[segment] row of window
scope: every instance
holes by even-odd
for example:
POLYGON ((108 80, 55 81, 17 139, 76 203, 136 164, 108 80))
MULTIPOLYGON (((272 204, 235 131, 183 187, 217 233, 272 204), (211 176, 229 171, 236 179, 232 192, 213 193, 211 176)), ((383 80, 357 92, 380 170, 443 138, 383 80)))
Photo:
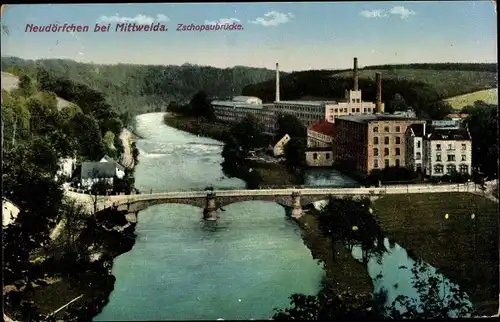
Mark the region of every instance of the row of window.
MULTIPOLYGON (((330 113, 336 113, 334 114, 343 113, 348 113, 348 108, 330 108, 330 113)), ((351 112, 354 113, 361 113, 361 108, 351 108, 351 112)), ((363 108, 363 113, 372 113, 372 108, 363 108)))
MULTIPOLYGON (((434 166, 434 172, 437 174, 442 174, 444 171, 444 166, 441 164, 439 164, 434 166)), ((447 174, 451 174, 456 172, 456 166, 453 164, 449 164, 446 166, 447 174)), ((468 165, 462 164, 459 167, 459 172, 462 173, 467 173, 469 172, 469 168, 468 165)))
MULTIPOLYGON (((379 130, 378 126, 374 126, 376 127, 373 127, 373 132, 378 133, 379 131, 379 130)), ((384 132, 390 132, 390 128, 389 126, 385 126, 384 128, 384 132)), ((396 126, 395 128, 395 132, 401 132, 401 128, 400 126, 396 126)))
MULTIPOLYGON (((453 144, 448 144, 447 146, 447 150, 455 150, 455 148, 453 144)), ((462 145, 461 143, 461 148, 462 150, 466 150, 467 148, 467 144, 463 143, 462 145)), ((441 151, 442 150, 441 148, 441 144, 436 144, 436 149, 437 151, 441 151)))
MULTIPOLYGON (((447 161, 450 162, 456 161, 455 159, 455 155, 451 154, 447 155, 447 161)), ((436 156, 436 162, 441 162, 442 160, 441 156, 442 155, 438 154, 436 156)), ((461 155, 461 161, 467 161, 467 158, 465 154, 461 155)))
MULTIPOLYGON (((379 168, 379 161, 380 160, 377 159, 373 160, 373 168, 379 168)), ((384 162, 384 167, 387 168, 391 166, 390 164, 390 160, 389 159, 385 159, 384 162)), ((401 164, 400 159, 396 159, 395 162, 394 166, 399 167, 400 167, 401 164)))
MULTIPOLYGON (((378 148, 374 148, 373 151, 373 156, 378 156, 379 154, 379 150, 378 148)), ((389 148, 384 148, 384 156, 388 156, 389 154, 389 148)), ((398 156, 400 155, 400 148, 396 148, 395 151, 395 155, 398 156)))
MULTIPOLYGON (((379 143, 379 137, 373 137, 373 143, 374 145, 378 145, 379 143)), ((390 142, 390 137, 386 136, 385 138, 384 136, 384 144, 388 145, 390 142)), ((401 138, 399 137, 395 137, 395 144, 401 144, 401 138)))
MULTIPOLYGON (((316 160, 318 159, 318 153, 313 153, 313 159, 316 160)), ((326 160, 329 160, 331 155, 329 154, 331 153, 326 153, 325 156, 326 160)))

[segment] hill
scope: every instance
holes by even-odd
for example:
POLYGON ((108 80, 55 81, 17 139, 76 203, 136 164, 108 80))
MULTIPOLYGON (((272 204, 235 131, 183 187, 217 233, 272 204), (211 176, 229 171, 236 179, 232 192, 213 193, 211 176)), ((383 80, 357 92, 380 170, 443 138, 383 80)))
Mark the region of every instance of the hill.
POLYGON ((475 101, 483 101, 488 104, 498 105, 498 88, 492 88, 494 89, 483 90, 474 92, 467 94, 457 96, 446 99, 445 101, 452 106, 452 108, 456 110, 460 110, 466 106, 473 106, 475 101))
MULTIPOLYGON (((419 115, 438 119, 451 112, 452 108, 443 99, 463 94, 495 87, 497 86, 497 79, 496 64, 412 64, 408 65, 398 65, 368 66, 359 70, 359 85, 363 92, 363 99, 367 101, 375 101, 376 95, 375 72, 382 72, 382 99, 386 105, 386 111, 391 112, 403 106, 412 106, 419 115), (403 105, 400 96, 404 99, 403 105)), ((353 85, 352 76, 352 70, 333 71, 329 70, 310 70, 312 71, 295 72, 281 77, 281 99, 286 100, 296 100, 305 96, 318 97, 323 97, 336 100, 342 99, 346 89, 351 89, 353 85)), ((261 97, 266 103, 275 99, 275 82, 271 80, 257 84, 250 84, 243 89, 243 95, 249 95, 261 97)))
POLYGON ((212 97, 225 97, 241 94, 243 87, 249 84, 261 82, 275 78, 275 71, 261 68, 254 68, 239 66, 224 69, 187 64, 180 66, 162 66, 125 64, 107 65, 80 63, 70 60, 54 59, 26 60, 15 57, 2 58, 1 67, 2 71, 8 71, 17 74, 24 72, 36 79, 37 68, 42 68, 55 77, 62 77, 86 85, 103 93, 109 103, 119 113, 127 111, 133 114, 162 110, 171 102, 182 104, 188 103, 195 93, 202 89, 212 97))
MULTIPOLYGON (((2 90, 10 91, 18 88, 19 82, 19 77, 16 76, 12 74, 4 72, 1 72, 1 86, 2 90)), ((58 110, 60 110, 66 107, 72 106, 72 103, 59 97, 56 97, 57 101, 57 106, 58 110)))

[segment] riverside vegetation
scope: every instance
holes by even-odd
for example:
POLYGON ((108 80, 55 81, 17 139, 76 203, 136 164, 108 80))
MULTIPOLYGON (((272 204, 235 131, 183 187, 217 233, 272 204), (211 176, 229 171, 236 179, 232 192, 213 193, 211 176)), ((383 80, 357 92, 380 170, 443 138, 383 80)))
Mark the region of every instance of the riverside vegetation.
MULTIPOLYGON (((2 92, 2 119, 4 140, 3 163, 3 194, 21 208, 16 221, 3 230, 4 280, 5 310, 11 316, 22 321, 61 317, 67 320, 86 319, 102 306, 113 286, 113 279, 110 273, 111 258, 118 252, 116 243, 122 243, 128 239, 116 236, 113 243, 86 237, 85 230, 100 230, 91 226, 94 217, 87 217, 82 208, 64 197, 61 182, 54 179, 59 169, 59 159, 67 157, 77 157, 78 162, 89 160, 97 161, 105 154, 118 158, 124 150, 119 134, 131 119, 117 113, 105 100, 102 94, 84 85, 52 76, 45 69, 39 69, 35 80, 24 74, 20 74, 18 89, 2 92), (56 317, 50 317, 50 313, 81 294, 83 295, 66 314, 62 310, 56 317), (58 111, 56 94, 74 103, 58 111), (66 222, 61 233, 53 242, 50 235, 59 222, 66 222), (91 260, 89 252, 90 245, 102 256, 98 259, 91 260)), ((133 185, 133 171, 128 171, 130 175, 126 184, 133 185)), ((102 227, 102 219, 98 223, 102 227)))

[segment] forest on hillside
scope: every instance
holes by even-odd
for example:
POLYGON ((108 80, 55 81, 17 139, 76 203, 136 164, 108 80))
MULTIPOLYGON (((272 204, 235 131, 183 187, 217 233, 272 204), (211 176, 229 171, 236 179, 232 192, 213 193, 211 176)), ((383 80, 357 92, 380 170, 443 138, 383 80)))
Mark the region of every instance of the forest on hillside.
POLYGON ((134 114, 163 110, 171 103, 180 104, 186 104, 198 91, 204 91, 212 98, 222 99, 236 95, 240 95, 244 86, 268 80, 275 77, 275 71, 261 68, 254 68, 239 66, 223 69, 213 67, 188 64, 180 66, 161 66, 124 64, 108 65, 81 63, 70 60, 56 59, 26 60, 15 57, 2 58, 1 67, 2 71, 9 72, 16 75, 27 74, 36 80, 37 69, 42 68, 55 77, 67 78, 72 81, 86 85, 103 93, 109 103, 119 113, 128 112, 134 114))

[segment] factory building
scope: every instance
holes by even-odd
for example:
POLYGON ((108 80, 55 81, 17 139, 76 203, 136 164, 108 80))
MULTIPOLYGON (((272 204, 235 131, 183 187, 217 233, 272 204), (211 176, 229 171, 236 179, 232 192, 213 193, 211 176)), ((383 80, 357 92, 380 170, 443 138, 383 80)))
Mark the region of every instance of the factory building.
POLYGON ((370 102, 364 102, 362 99, 362 92, 359 88, 358 82, 359 80, 358 71, 357 58, 354 58, 353 69, 353 90, 346 90, 344 100, 331 104, 327 103, 325 106, 325 118, 328 122, 335 123, 335 118, 339 116, 358 115, 379 113, 383 113, 385 109, 384 103, 382 103, 381 78, 381 73, 376 73, 377 91, 377 99, 376 103, 370 102))
POLYGON ((334 148, 334 157, 335 161, 341 161, 352 166, 356 173, 366 177, 374 169, 381 169, 389 167, 405 167, 405 154, 406 150, 405 141, 405 135, 408 127, 414 124, 424 124, 426 120, 421 120, 404 116, 381 114, 373 115, 343 116, 337 119, 335 123, 336 134, 334 148))

